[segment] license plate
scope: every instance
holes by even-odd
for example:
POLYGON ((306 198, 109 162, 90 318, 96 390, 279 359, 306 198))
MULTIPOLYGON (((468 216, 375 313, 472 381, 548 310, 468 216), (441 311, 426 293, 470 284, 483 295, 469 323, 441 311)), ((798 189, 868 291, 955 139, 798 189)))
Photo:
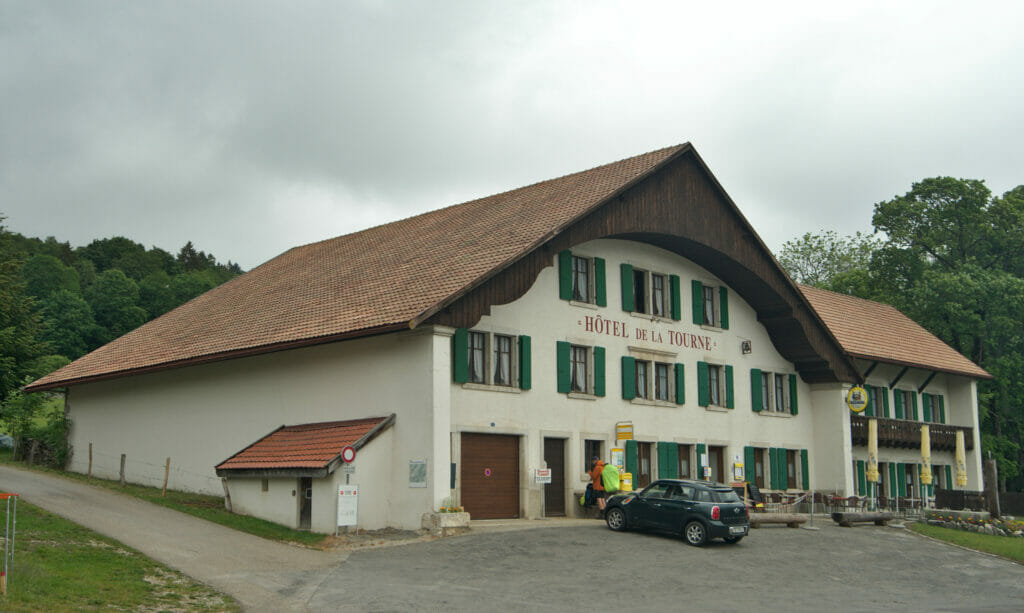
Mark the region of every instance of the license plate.
POLYGON ((746 526, 731 526, 730 529, 730 534, 745 534, 746 530, 746 526))

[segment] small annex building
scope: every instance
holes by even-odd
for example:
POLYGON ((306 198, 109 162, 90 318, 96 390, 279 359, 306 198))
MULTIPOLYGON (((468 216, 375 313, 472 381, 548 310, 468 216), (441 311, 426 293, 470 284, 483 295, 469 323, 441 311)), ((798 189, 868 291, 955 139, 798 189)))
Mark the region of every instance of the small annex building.
MULTIPOLYGON (((329 504, 313 505, 313 501, 333 501, 340 486, 347 484, 347 475, 337 470, 345 464, 341 453, 347 446, 359 453, 365 467, 365 478, 369 481, 389 478, 391 441, 385 436, 379 445, 367 447, 369 443, 383 433, 394 423, 395 414, 385 417, 282 426, 217 465, 216 475, 226 479, 234 511, 306 530, 328 533, 335 529, 336 514, 329 504), (297 524, 295 513, 297 505, 298 511, 297 524)), ((363 512, 373 515, 386 514, 387 501, 381 498, 378 490, 371 490, 359 501, 363 512)))
POLYGON ((991 376, 891 307, 798 285, 789 278, 692 146, 685 143, 321 242, 296 247, 27 386, 29 391, 64 390, 73 453, 69 469, 85 473, 91 451, 93 475, 115 477, 123 453, 130 482, 162 483, 165 457, 172 457, 172 487, 221 495, 224 475, 237 509, 297 527, 330 532, 335 490, 343 478, 360 487, 359 528, 420 528, 422 515, 453 501, 477 519, 569 515, 574 492, 584 488, 590 456, 608 457, 619 446, 637 487, 660 477, 702 477, 729 482, 740 464, 762 491, 786 496, 811 491, 839 496, 863 496, 867 417, 852 414, 844 402, 851 385, 866 384, 872 401, 867 411, 880 426, 881 495, 912 504, 920 461, 920 426, 927 421, 933 433, 931 462, 941 488, 982 489, 976 382, 991 376), (967 440, 967 486, 956 486, 949 475, 958 431, 967 440), (346 471, 338 471, 338 445, 363 442, 346 471), (550 470, 550 483, 538 478, 537 469, 550 470), (633 438, 617 438, 627 425, 633 438))

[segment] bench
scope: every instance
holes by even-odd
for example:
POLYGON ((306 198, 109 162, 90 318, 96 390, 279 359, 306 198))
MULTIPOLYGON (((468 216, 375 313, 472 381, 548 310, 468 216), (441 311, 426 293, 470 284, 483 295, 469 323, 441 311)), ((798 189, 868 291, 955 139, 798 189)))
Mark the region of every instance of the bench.
POLYGON ((892 512, 832 512, 831 517, 839 526, 846 527, 852 527, 854 523, 873 523, 878 526, 886 526, 894 517, 892 512))
POLYGON ((760 528, 762 524, 784 524, 788 527, 793 528, 798 528, 802 524, 807 522, 808 518, 806 515, 791 513, 750 513, 749 518, 751 528, 760 528))

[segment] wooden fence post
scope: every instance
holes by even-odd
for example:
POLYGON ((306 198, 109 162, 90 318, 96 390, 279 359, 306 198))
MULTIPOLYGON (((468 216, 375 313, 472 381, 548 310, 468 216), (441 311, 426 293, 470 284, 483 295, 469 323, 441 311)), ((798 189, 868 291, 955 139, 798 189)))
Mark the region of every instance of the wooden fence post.
POLYGON ((126 454, 122 453, 120 463, 120 486, 123 487, 126 485, 125 474, 126 454))
POLYGON ((223 477, 221 478, 225 496, 225 508, 229 513, 233 513, 231 499, 227 481, 227 479, 223 477))
POLYGON ((91 477, 93 458, 93 445, 90 441, 89 445, 88 466, 87 477, 91 477))
POLYGON ((162 497, 166 497, 166 493, 168 481, 169 473, 169 469, 171 458, 167 456, 165 467, 165 477, 163 483, 162 493, 162 497))

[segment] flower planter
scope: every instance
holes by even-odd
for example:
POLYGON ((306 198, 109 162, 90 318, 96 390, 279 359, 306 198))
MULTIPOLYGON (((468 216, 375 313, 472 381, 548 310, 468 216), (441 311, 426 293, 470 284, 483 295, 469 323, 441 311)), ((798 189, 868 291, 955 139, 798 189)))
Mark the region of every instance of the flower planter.
POLYGON ((433 536, 444 537, 467 533, 469 529, 470 514, 467 512, 445 513, 433 512, 423 514, 422 519, 422 528, 429 531, 433 536))

